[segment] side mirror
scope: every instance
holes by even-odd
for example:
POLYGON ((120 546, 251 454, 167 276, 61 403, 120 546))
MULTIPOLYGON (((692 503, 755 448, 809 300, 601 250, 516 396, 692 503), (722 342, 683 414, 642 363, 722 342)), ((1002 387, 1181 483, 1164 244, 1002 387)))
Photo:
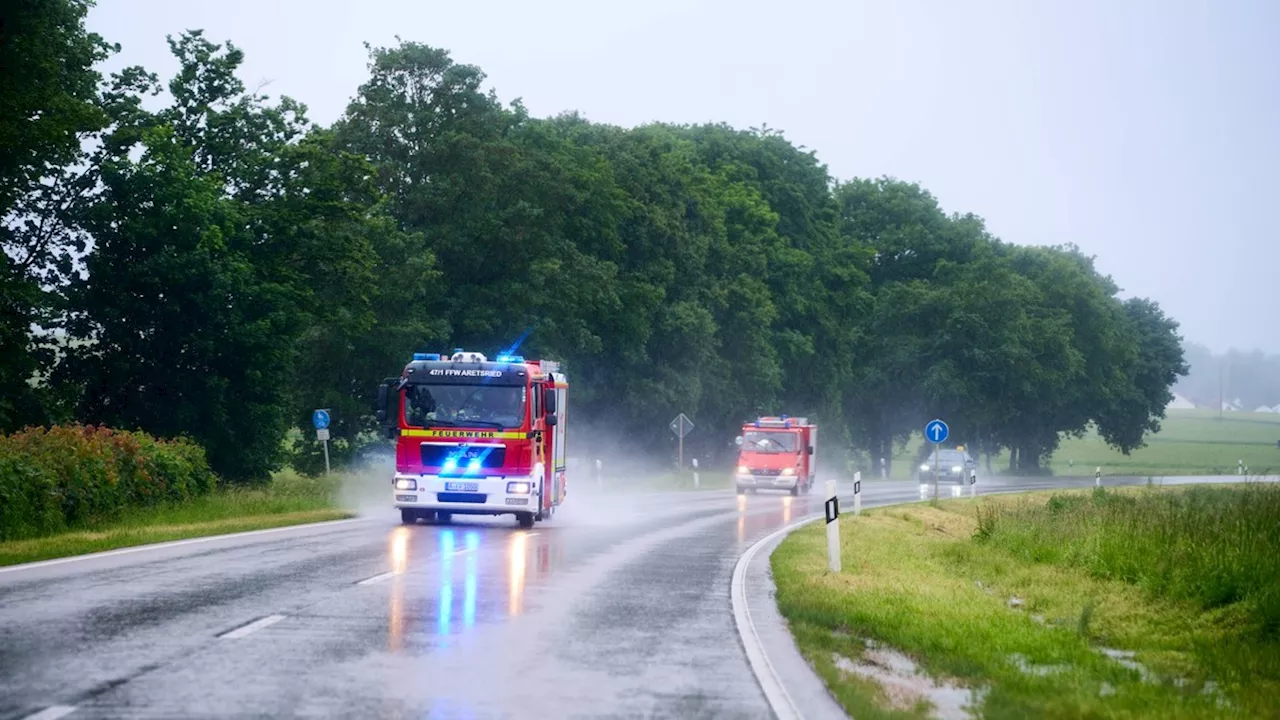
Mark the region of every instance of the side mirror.
MULTIPOLYGON (((549 418, 557 412, 557 393, 554 387, 547 387, 544 392, 544 404, 545 412, 549 418)), ((549 424, 555 424, 553 422, 549 424)))
POLYGON ((554 413, 550 413, 546 415, 545 420, 547 426, 552 427, 556 426, 558 422, 558 416, 554 413))
POLYGON ((741 436, 737 436, 735 439, 735 445, 739 446, 743 445, 745 439, 741 436))

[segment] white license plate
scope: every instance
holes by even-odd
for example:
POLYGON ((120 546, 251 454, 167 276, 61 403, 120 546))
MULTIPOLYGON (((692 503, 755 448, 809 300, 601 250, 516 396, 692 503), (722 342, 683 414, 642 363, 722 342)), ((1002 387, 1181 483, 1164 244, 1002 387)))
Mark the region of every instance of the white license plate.
POLYGON ((472 482, 446 482, 445 487, 446 491, 461 492, 476 492, 478 489, 478 483, 472 482))
POLYGON ((417 502, 417 495, 397 495, 395 499, 399 502, 417 502))

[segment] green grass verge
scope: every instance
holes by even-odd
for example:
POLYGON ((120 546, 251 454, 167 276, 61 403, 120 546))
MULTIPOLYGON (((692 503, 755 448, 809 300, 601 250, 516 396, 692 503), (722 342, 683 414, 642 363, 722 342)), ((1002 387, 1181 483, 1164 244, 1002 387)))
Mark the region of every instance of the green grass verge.
POLYGON ((4 542, 0 542, 0 566, 10 565, 154 543, 353 517, 354 513, 336 507, 341 478, 308 478, 287 470, 276 475, 268 486, 254 489, 234 488, 219 491, 181 505, 164 505, 142 510, 131 510, 112 522, 75 529, 69 532, 47 537, 4 542))
POLYGON ((841 664, 876 660, 866 641, 881 643, 908 655, 931 677, 983 692, 975 716, 993 718, 1180 718, 1275 717, 1275 699, 1280 697, 1280 634, 1274 624, 1277 568, 1280 563, 1280 487, 1189 489, 1132 488, 1100 493, 1077 491, 925 503, 872 510, 842 524, 842 574, 826 571, 824 528, 817 524, 791 535, 771 557, 778 603, 803 653, 846 710, 859 719, 929 716, 923 697, 872 681, 841 664), (1105 649, 1133 652, 1138 670, 1101 653, 1105 649))

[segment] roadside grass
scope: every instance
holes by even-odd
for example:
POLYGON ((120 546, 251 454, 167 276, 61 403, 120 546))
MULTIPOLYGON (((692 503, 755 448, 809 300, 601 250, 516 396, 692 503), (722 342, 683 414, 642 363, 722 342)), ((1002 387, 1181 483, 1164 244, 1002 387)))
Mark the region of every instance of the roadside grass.
POLYGON ((845 709, 856 718, 929 717, 926 694, 877 683, 849 669, 848 662, 879 662, 868 640, 901 651, 934 679, 979 691, 975 716, 991 718, 1046 717, 1194 718, 1275 717, 1280 690, 1280 629, 1275 625, 1280 559, 1280 486, 1165 488, 1054 492, 925 503, 872 510, 842 525, 842 574, 827 572, 824 529, 818 524, 792 534, 771 557, 779 605, 803 653, 845 709))
POLYGON ((353 517, 354 513, 336 507, 342 483, 341 477, 310 478, 289 470, 275 474, 270 484, 262 488, 227 488, 182 504, 163 505, 145 509, 128 510, 114 521, 74 529, 70 532, 42 538, 0 542, 0 566, 10 565, 154 543, 353 517))
MULTIPOLYGON (((1128 457, 1111 448, 1092 430, 1080 438, 1064 438, 1058 450, 1047 464, 1056 476, 1092 476, 1096 467, 1101 467, 1104 476, 1174 476, 1235 474, 1239 462, 1243 461, 1253 475, 1280 474, 1280 414, 1235 412, 1219 413, 1209 410, 1170 410, 1159 433, 1147 437, 1147 447, 1135 450, 1128 457)), ((914 459, 924 441, 921 433, 917 433, 893 458, 891 479, 904 480, 913 477, 914 459)), ((1003 472, 1008 466, 1008 452, 991 457, 992 471, 1003 472)), ((878 473, 864 473, 865 480, 878 473)), ((983 456, 981 465, 985 471, 986 460, 983 456)))

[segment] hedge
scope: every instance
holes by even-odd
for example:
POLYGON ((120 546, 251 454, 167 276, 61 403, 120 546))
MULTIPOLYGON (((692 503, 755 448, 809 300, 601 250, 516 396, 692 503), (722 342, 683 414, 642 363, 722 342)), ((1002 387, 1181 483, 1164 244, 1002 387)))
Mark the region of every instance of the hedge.
POLYGON ((150 506, 165 502, 182 502, 211 492, 218 480, 210 469, 203 448, 186 439, 161 440, 142 433, 117 430, 98 426, 71 425, 48 428, 32 428, 10 435, 0 435, 0 541, 43 536, 116 518, 124 509, 150 506))

